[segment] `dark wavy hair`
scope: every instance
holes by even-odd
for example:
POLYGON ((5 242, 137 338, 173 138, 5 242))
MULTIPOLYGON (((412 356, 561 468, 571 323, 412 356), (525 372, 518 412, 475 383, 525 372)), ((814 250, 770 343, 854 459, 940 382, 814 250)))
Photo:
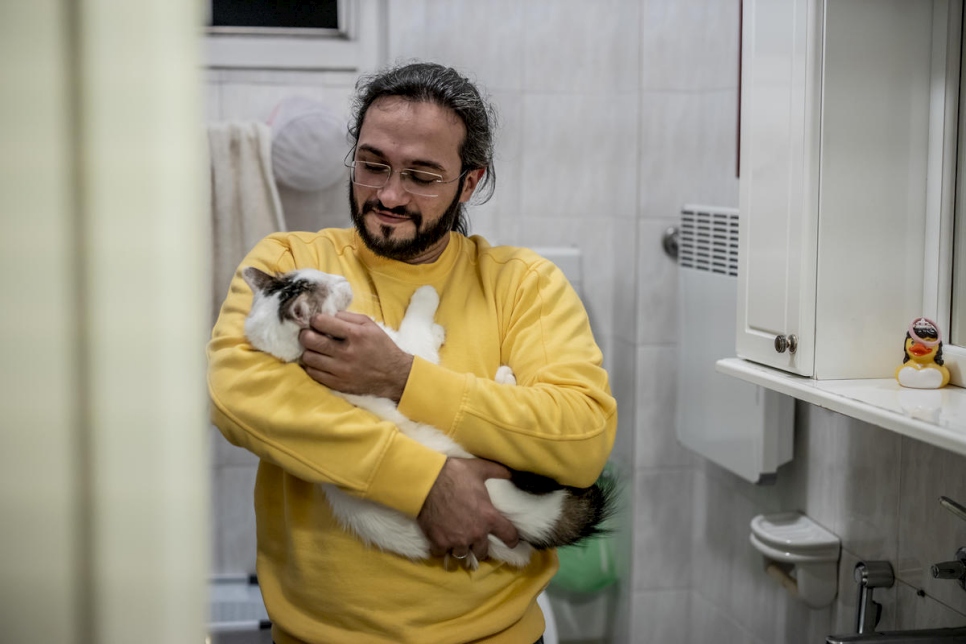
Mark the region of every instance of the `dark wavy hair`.
MULTIPOLYGON (((486 170, 474 194, 479 203, 484 203, 491 197, 495 189, 496 178, 493 162, 496 112, 472 82, 455 70, 435 63, 415 62, 386 69, 371 75, 362 76, 356 83, 356 93, 352 105, 352 119, 348 125, 353 150, 357 144, 360 131, 368 109, 377 99, 393 96, 416 102, 429 102, 451 110, 462 120, 466 130, 466 135, 460 147, 461 172, 481 168, 486 170)), ((451 229, 465 235, 469 232, 463 205, 459 204, 458 214, 451 229)), ((461 178, 458 185, 461 192, 465 178, 461 178)))

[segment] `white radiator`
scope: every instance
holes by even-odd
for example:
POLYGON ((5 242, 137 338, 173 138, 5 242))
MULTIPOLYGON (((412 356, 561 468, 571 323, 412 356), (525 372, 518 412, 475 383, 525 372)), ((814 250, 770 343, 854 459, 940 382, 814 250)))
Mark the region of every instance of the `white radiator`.
POLYGON ((685 205, 682 210, 678 237, 679 267, 679 317, 680 325, 676 427, 678 439, 683 445, 754 484, 773 482, 778 467, 793 457, 794 399, 718 373, 714 362, 735 355, 739 212, 733 208, 685 205))

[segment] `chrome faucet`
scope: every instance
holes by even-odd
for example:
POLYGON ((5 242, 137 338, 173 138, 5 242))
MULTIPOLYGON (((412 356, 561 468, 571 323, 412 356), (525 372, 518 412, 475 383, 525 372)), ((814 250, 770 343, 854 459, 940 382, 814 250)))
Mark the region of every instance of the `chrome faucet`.
MULTIPOLYGON (((931 572, 933 577, 939 579, 956 579, 961 587, 966 589, 966 547, 961 547, 954 552, 956 559, 938 563, 931 565, 931 572)), ((939 501, 942 506, 953 514, 961 519, 966 520, 966 508, 957 502, 945 496, 940 496, 939 501)))
POLYGON ((939 579, 956 579, 961 587, 966 589, 966 548, 961 547, 955 552, 956 560, 937 563, 931 566, 931 572, 933 577, 939 579))
MULTIPOLYGON (((854 578, 858 585, 858 594, 856 624, 856 634, 827 636, 826 644, 857 644, 863 642, 878 644, 909 644, 966 643, 966 627, 928 629, 886 632, 878 632, 874 630, 881 616, 882 606, 873 600, 873 589, 879 587, 891 587, 894 583, 894 575, 891 565, 885 561, 875 562, 859 562, 854 569, 854 578)), ((956 560, 937 563, 931 566, 932 576, 939 579, 956 579, 961 587, 966 588, 966 547, 960 547, 955 554, 956 560)), ((966 507, 944 496, 939 499, 942 506, 961 519, 966 520, 966 507)))
POLYGON ((856 619, 856 633, 863 634, 873 632, 881 617, 882 605, 873 599, 873 592, 875 588, 888 588, 893 586, 895 578, 891 564, 887 561, 873 561, 869 562, 859 562, 854 569, 854 578, 858 586, 857 610, 856 619))

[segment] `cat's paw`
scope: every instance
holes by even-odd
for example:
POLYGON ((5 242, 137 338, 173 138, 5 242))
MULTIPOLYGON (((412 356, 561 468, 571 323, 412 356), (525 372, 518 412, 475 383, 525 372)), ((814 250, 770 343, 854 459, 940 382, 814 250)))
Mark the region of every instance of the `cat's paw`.
POLYGON ((515 376, 511 368, 507 365, 503 365, 498 368, 494 380, 500 384, 515 385, 517 384, 515 376))
POLYGON ((493 559, 505 562, 511 566, 518 568, 522 568, 526 566, 530 563, 531 556, 534 550, 530 544, 524 541, 520 541, 516 547, 512 549, 508 547, 501 541, 492 535, 489 535, 489 556, 493 559))
POLYGON ((434 314, 439 304, 439 296, 435 289, 429 285, 425 285, 418 288, 413 294, 410 301, 410 307, 415 308, 424 313, 434 314))
POLYGON ((433 323, 431 330, 432 341, 437 351, 441 348, 445 340, 445 330, 443 326, 433 323))

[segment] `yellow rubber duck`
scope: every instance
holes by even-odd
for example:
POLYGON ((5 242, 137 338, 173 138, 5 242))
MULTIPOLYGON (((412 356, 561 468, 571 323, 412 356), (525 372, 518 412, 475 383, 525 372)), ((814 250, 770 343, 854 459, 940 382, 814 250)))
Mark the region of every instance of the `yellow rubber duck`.
POLYGON ((914 320, 910 325, 905 338, 903 363, 896 369, 895 376, 901 386, 919 389, 936 389, 944 387, 949 382, 950 374, 943 361, 941 336, 937 325, 927 318, 921 317, 914 320))

